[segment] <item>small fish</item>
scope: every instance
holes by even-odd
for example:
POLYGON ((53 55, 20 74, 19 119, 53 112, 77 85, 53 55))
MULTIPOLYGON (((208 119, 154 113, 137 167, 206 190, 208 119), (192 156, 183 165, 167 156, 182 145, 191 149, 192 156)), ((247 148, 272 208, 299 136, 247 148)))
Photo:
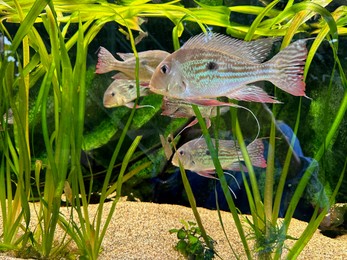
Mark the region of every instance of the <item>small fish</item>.
POLYGON ((160 141, 162 145, 165 155, 168 161, 170 159, 173 153, 172 151, 172 147, 171 142, 173 142, 174 138, 171 134, 166 138, 162 135, 160 133, 159 138, 160 136, 160 141))
POLYGON ((263 39, 247 42, 231 38, 227 36, 215 33, 210 35, 200 34, 190 39, 178 50, 166 57, 157 67, 151 79, 149 88, 152 92, 173 98, 194 100, 199 99, 208 99, 225 96, 231 99, 269 103, 279 103, 274 97, 270 96, 261 88, 251 84, 259 81, 270 81, 279 88, 295 96, 305 96, 305 84, 303 80, 303 69, 307 55, 306 40, 299 40, 291 44, 268 61, 263 62, 269 52, 274 41, 279 39, 263 39))
MULTIPOLYGON (((96 66, 96 73, 100 74, 105 73, 112 71, 118 71, 122 73, 129 79, 135 79, 135 73, 136 61, 135 57, 133 53, 116 53, 125 61, 120 61, 115 58, 110 52, 103 47, 100 47, 98 54, 98 62, 96 66)), ((139 59, 139 76, 141 81, 148 81, 150 80, 155 69, 161 61, 167 57, 169 53, 164 51, 158 50, 150 50, 138 53, 139 59)))
MULTIPOLYGON (((103 103, 104 107, 109 108, 122 106, 126 106, 132 109, 135 103, 131 102, 137 98, 136 82, 135 80, 119 79, 115 79, 105 91, 103 99, 103 103)), ((145 87, 149 84, 145 82, 140 82, 140 96, 145 96, 149 94, 149 89, 145 87)), ((145 107, 143 106, 139 106, 136 108, 145 107)))
MULTIPOLYGON (((162 108, 161 106, 162 111, 161 115, 168 116, 174 118, 186 118, 195 117, 195 114, 190 103, 184 100, 169 98, 165 96, 163 98, 162 108)), ((203 106, 198 106, 202 117, 206 119, 207 128, 209 128, 211 124, 210 118, 217 116, 217 106, 205 106, 201 105, 203 106)), ((194 119, 191 123, 184 128, 181 132, 187 128, 191 127, 198 123, 198 119, 194 119)), ((222 114, 226 113, 229 109, 228 107, 220 107, 220 113, 222 114)))
MULTIPOLYGON (((215 171, 215 168, 211 156, 204 138, 198 138, 190 141, 181 146, 175 153, 172 159, 172 164, 175 166, 179 166, 179 160, 185 169, 193 171, 201 175, 206 177, 215 171)), ((218 156, 223 170, 240 170, 239 161, 243 161, 243 157, 239 147, 234 140, 219 140, 218 144, 218 156)), ((253 166, 264 168, 266 167, 266 162, 263 154, 264 150, 264 145, 261 139, 257 139, 251 143, 246 147, 253 166)), ((212 139, 214 143, 216 141, 212 139)))

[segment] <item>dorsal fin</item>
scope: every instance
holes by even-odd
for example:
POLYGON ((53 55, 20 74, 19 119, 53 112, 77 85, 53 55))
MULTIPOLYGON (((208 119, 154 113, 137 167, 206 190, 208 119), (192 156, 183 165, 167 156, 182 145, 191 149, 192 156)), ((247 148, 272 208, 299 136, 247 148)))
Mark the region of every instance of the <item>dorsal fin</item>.
POLYGON ((208 50, 218 51, 257 63, 263 62, 268 55, 271 49, 272 45, 275 41, 279 40, 279 38, 266 38, 253 41, 247 42, 224 35, 216 33, 206 35, 203 33, 195 36, 188 40, 182 47, 184 49, 195 49, 200 48, 208 50))

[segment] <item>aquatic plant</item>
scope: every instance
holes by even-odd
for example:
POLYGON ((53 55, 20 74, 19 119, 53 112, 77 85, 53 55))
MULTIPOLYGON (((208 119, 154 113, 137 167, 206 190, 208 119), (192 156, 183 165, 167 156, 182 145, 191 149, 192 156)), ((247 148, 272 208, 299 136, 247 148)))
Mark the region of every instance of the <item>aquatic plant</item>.
POLYGON ((213 259, 215 254, 213 247, 214 242, 212 238, 208 236, 210 246, 207 246, 202 238, 201 234, 201 230, 196 225, 196 223, 189 221, 187 222, 183 220, 179 221, 184 225, 179 229, 172 229, 168 231, 172 234, 176 233, 179 240, 174 248, 181 253, 189 259, 213 259), (212 249, 211 247, 212 244, 212 249))
MULTIPOLYGON (((326 150, 332 143, 347 108, 346 76, 338 55, 338 35, 347 35, 347 10, 345 5, 329 12, 325 8, 331 1, 325 0, 296 3, 289 1, 281 8, 275 8, 280 1, 276 0, 264 6, 223 6, 217 1, 196 2, 198 7, 185 8, 179 1, 157 4, 149 3, 149 0, 125 0, 113 3, 103 0, 87 0, 69 4, 63 1, 29 0, 5 0, 0 2, 0 27, 7 40, 3 39, 4 49, 0 59, 0 98, 0 116, 13 110, 14 126, 10 125, 7 117, 1 117, 0 146, 1 165, 0 170, 0 181, 6 188, 0 190, 0 200, 3 219, 3 231, 0 250, 17 250, 34 247, 33 252, 43 257, 53 257, 63 254, 72 238, 77 245, 79 255, 96 260, 101 248, 101 243, 121 193, 123 182, 151 163, 145 162, 123 176, 141 138, 135 137, 130 147, 124 154, 117 182, 111 183, 111 174, 130 126, 135 122, 139 128, 145 123, 140 116, 136 122, 136 110, 132 110, 122 131, 109 124, 103 128, 107 133, 105 140, 97 142, 97 135, 86 135, 84 131, 86 95, 86 67, 88 46, 107 22, 116 22, 120 27, 120 32, 129 37, 136 59, 136 84, 139 97, 138 58, 132 31, 142 31, 140 26, 143 18, 161 17, 170 20, 173 24, 172 34, 174 49, 181 47, 179 40, 188 24, 197 24, 202 31, 207 31, 211 27, 222 27, 232 36, 249 40, 265 36, 283 36, 282 47, 287 46, 295 34, 303 33, 315 36, 306 62, 305 77, 319 46, 327 39, 332 51, 335 65, 332 72, 337 71, 344 89, 343 96, 334 119, 329 128, 314 158, 320 163, 326 150), (85 187, 84 171, 81 166, 81 152, 105 144, 118 130, 120 135, 107 168, 105 179, 102 186, 100 202, 96 216, 91 216, 88 211, 92 187, 85 187), (35 207, 39 222, 35 229, 30 228, 30 216, 29 201, 35 198, 40 203, 35 207), (73 209, 68 217, 60 213, 62 193, 67 196, 67 204, 77 212, 77 219, 73 209), (117 195, 107 216, 103 215, 104 200, 116 190, 117 195), (237 14, 255 15, 251 25, 234 22, 233 17, 237 14), (70 236, 56 243, 54 235, 57 225, 62 226, 70 236), (35 148, 37 139, 44 140, 44 153, 36 158, 35 148), (30 90, 37 85, 39 90, 34 105, 30 105, 30 90)), ((251 225, 256 242, 258 255, 264 258, 271 256, 277 259, 281 256, 285 238, 295 209, 309 179, 314 167, 308 167, 300 182, 290 203, 281 228, 276 229, 280 202, 292 152, 288 150, 276 194, 273 189, 275 152, 269 148, 264 195, 260 194, 258 183, 248 156, 236 110, 231 108, 232 130, 242 149, 251 183, 245 181, 252 217, 251 225), (276 246, 268 250, 263 241, 275 241, 276 246), (278 239, 273 239, 274 229, 281 232, 278 239)), ((246 235, 218 159, 216 150, 197 106, 192 105, 197 117, 215 164, 217 174, 220 181, 247 257, 253 258, 246 235)), ((297 256, 306 244, 327 212, 328 208, 321 209, 318 204, 307 228, 288 253, 288 259, 297 256)), ((212 249, 212 244, 203 227, 190 186, 183 167, 180 167, 185 188, 201 234, 207 246, 212 249)), ((297 109, 294 132, 298 133, 300 126, 302 102, 301 97, 297 109)), ((333 202, 346 170, 347 160, 329 202, 333 202)), ((269 134, 270 147, 275 147, 275 125, 272 121, 269 134)), ((91 169, 88 175, 92 186, 94 174, 91 169)), ((278 112, 274 105, 272 113, 276 119, 278 112)))

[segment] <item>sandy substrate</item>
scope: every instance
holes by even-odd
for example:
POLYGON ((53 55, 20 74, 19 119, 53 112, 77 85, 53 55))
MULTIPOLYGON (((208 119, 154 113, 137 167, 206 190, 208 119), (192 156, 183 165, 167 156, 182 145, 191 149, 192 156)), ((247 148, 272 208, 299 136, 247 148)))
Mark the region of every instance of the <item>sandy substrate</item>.
MULTIPOLYGON (((175 234, 170 234, 169 230, 173 228, 181 228, 180 219, 195 221, 191 208, 173 205, 136 202, 120 201, 117 205, 116 210, 103 242, 103 248, 101 253, 99 259, 117 259, 121 260, 128 259, 185 259, 173 248, 178 241, 175 234)), ((299 259, 347 259, 347 235, 341 236, 333 239, 322 235, 318 230, 316 232, 299 257, 299 259)), ((198 209, 208 234, 217 242, 216 247, 218 254, 224 259, 235 259, 223 233, 219 222, 217 212, 201 208, 198 209)), ((234 222, 230 213, 226 212, 222 212, 222 217, 225 228, 233 248, 242 259, 246 259, 234 222)), ((303 232, 307 224, 294 219, 291 223, 289 230, 289 235, 297 237, 303 232)), ((3 253, 0 257, 0 259, 14 259, 3 253)), ((91 205, 89 213, 93 213, 98 205, 91 205)), ((112 203, 105 203, 105 212, 106 214, 112 203)), ((289 248, 293 242, 289 241, 287 243, 289 248)), ((67 208, 63 208, 63 214, 66 213, 67 208)))

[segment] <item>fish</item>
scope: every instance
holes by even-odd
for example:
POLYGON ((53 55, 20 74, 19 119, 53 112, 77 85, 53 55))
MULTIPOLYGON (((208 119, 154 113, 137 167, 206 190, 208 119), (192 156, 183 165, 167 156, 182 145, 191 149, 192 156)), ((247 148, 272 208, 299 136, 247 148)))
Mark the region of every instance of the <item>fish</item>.
POLYGON ((204 99, 200 104, 210 105, 211 98, 224 97, 237 100, 267 103, 281 103, 273 97, 269 95, 260 87, 252 84, 259 81, 269 81, 282 90, 294 96, 305 96, 305 83, 303 79, 303 69, 307 55, 306 43, 307 39, 297 40, 281 51, 268 61, 264 61, 271 49, 272 44, 279 38, 268 38, 245 42, 222 34, 212 33, 207 35, 203 34, 196 35, 190 39, 179 49, 166 57, 156 68, 150 81, 149 87, 152 92, 173 98, 189 100, 191 102, 204 99))
MULTIPOLYGON (((163 99, 162 108, 161 106, 162 111, 161 115, 168 116, 174 118, 185 118, 196 117, 192 107, 191 103, 187 102, 183 100, 171 98, 164 96, 163 99)), ((201 105, 203 106, 198 106, 200 112, 203 118, 205 118, 207 127, 208 129, 211 125, 210 118, 217 116, 217 106, 205 106, 201 105)), ((186 129, 193 126, 198 123, 198 120, 195 118, 192 122, 182 129, 180 133, 186 129)), ((225 114, 229 109, 228 107, 220 107, 220 114, 225 114)))
MULTIPOLYGON (((106 90, 103 97, 103 103, 104 107, 109 108, 115 107, 124 106, 131 108, 133 108, 134 104, 133 100, 137 99, 136 81, 127 79, 115 79, 109 86, 106 90)), ((148 82, 141 81, 139 91, 140 89, 140 96, 145 96, 149 94, 149 89, 145 87, 148 86, 148 82)), ((147 105, 142 106, 137 106, 137 108, 143 107, 147 107, 147 105)))
MULTIPOLYGON (((96 73, 101 74, 106 73, 112 71, 118 71, 122 73, 124 77, 122 78, 132 79, 136 79, 135 73, 136 61, 135 57, 133 53, 116 53, 123 61, 117 60, 108 50, 100 46, 98 54, 98 61, 96 67, 96 73)), ((155 69, 162 60, 166 58, 169 54, 168 52, 160 50, 150 50, 148 51, 138 52, 139 62, 139 76, 141 81, 148 81, 150 80, 155 69)))
MULTIPOLYGON (((165 96, 163 98, 162 108, 161 106, 162 111, 161 115, 170 116, 168 117, 177 118, 186 118, 192 117, 196 116, 192 108, 191 103, 185 101, 185 100, 169 98, 165 96)), ((216 117, 217 115, 217 107, 215 106, 205 106, 201 105, 203 106, 198 106, 201 114, 203 118, 209 118, 216 117)), ((229 109, 228 107, 221 107, 220 109, 220 113, 222 114, 226 113, 229 109)))
POLYGON ((173 153, 172 151, 172 147, 171 143, 173 142, 174 138, 171 134, 166 138, 161 134, 159 136, 161 144, 163 148, 164 153, 168 161, 170 159, 173 153))
MULTIPOLYGON (((228 107, 234 107, 243 109, 249 112, 254 118, 257 124, 258 130, 257 134, 255 138, 256 139, 260 132, 260 125, 258 120, 254 113, 249 109, 243 106, 238 105, 233 103, 225 102, 220 101, 215 99, 207 99, 185 100, 170 98, 163 95, 162 111, 161 115, 163 115, 175 118, 187 118, 195 116, 194 112, 191 105, 193 104, 197 105, 202 116, 206 121, 206 125, 207 129, 211 126, 211 122, 210 118, 217 116, 217 107, 221 107, 220 110, 220 115, 225 114, 229 110, 228 107)), ((181 133, 186 129, 193 126, 199 122, 196 118, 181 130, 177 135, 181 133)))
MULTIPOLYGON (((184 168, 185 169, 195 172, 200 175, 207 177, 215 172, 215 167, 205 140, 204 138, 196 138, 182 145, 175 153, 172 159, 172 164, 175 166, 179 166, 179 160, 184 168)), ((218 156, 223 170, 227 170, 240 171, 240 166, 239 161, 244 161, 241 151, 235 140, 218 140, 218 156)), ((252 164, 254 167, 266 168, 267 164, 263 154, 264 150, 264 145, 261 139, 256 139, 246 147, 252 164)), ((244 166, 242 170, 247 171, 247 170, 244 166)), ((211 140, 215 143, 215 139, 211 140)))

